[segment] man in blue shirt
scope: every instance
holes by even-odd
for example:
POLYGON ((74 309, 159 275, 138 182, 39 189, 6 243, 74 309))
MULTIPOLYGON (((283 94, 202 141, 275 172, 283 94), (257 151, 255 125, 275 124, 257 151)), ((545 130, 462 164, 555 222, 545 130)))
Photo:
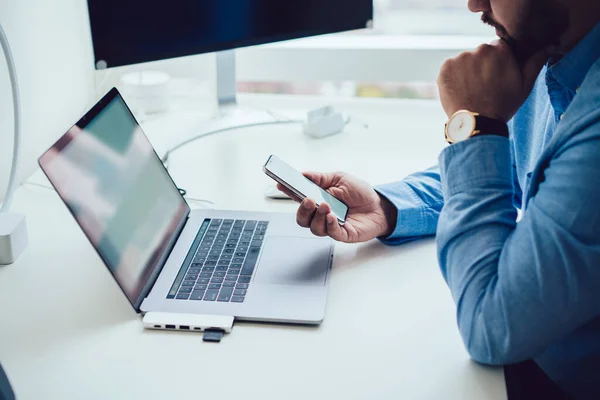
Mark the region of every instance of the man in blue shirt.
POLYGON ((317 208, 313 199, 306 199, 298 209, 297 222, 317 235, 345 242, 362 242, 377 238, 388 244, 398 244, 437 233, 439 265, 457 304, 458 325, 466 347, 474 361, 494 365, 508 365, 528 362, 561 391, 574 398, 600 399, 600 2, 584 0, 469 0, 469 10, 483 14, 483 21, 495 27, 501 41, 462 54, 443 65, 438 82, 442 104, 449 118, 445 133, 450 145, 439 156, 439 166, 410 176, 399 182, 376 188, 342 173, 305 173, 307 177, 349 205, 348 222, 340 227, 326 203, 317 208), (517 223, 517 208, 522 210, 522 219, 517 223))

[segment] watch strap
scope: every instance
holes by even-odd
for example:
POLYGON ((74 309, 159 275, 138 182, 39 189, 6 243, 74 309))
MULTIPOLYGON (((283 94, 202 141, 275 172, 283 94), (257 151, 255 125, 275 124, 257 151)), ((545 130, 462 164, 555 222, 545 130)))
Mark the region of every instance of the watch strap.
POLYGON ((509 131, 507 123, 500 120, 494 119, 479 115, 475 115, 476 125, 476 131, 477 133, 472 136, 495 135, 509 138, 509 131))

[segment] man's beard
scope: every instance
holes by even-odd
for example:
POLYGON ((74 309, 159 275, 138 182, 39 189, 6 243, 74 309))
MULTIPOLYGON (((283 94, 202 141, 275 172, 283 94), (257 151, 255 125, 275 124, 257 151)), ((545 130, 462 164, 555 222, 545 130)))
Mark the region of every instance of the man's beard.
POLYGON ((516 24, 515 32, 509 34, 505 27, 501 25, 488 14, 482 14, 482 22, 496 28, 500 38, 506 42, 511 48, 518 62, 522 65, 536 53, 550 46, 555 46, 559 45, 561 36, 565 33, 569 26, 568 15, 568 11, 564 5, 558 4, 556 0, 524 0, 527 4, 516 24))

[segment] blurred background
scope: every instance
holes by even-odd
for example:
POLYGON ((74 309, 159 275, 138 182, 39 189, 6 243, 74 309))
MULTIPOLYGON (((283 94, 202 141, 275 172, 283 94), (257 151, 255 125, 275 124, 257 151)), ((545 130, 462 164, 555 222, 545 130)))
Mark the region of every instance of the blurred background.
MULTIPOLYGON (((361 35, 425 36, 489 36, 493 34, 491 28, 481 23, 479 17, 468 10, 466 0, 374 0, 375 10, 375 18, 372 30, 356 32, 361 35)), ((313 95, 385 98, 426 99, 435 99, 437 95, 437 89, 434 81, 413 81, 405 82, 391 81, 359 82, 355 81, 333 82, 287 82, 239 82, 238 87, 239 92, 258 93, 313 95)))

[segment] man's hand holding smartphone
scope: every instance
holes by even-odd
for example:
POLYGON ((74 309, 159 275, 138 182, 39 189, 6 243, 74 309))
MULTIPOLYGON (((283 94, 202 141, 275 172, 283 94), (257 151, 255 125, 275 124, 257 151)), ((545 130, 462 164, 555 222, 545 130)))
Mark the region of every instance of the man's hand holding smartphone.
MULTIPOLYGON (((308 197, 302 201, 297 213, 297 221, 300 226, 310 228, 311 232, 317 236, 328 236, 338 241, 349 243, 365 242, 381 236, 389 236, 396 226, 397 212, 395 208, 389 201, 378 194, 368 183, 359 180, 347 174, 339 173, 327 173, 305 172, 304 176, 347 205, 348 211, 345 224, 342 226, 337 223, 336 218, 331 212, 331 207, 326 203, 322 204, 317 208, 315 200, 308 197)), ((297 201, 301 200, 282 185, 278 183, 278 189, 297 201)))

